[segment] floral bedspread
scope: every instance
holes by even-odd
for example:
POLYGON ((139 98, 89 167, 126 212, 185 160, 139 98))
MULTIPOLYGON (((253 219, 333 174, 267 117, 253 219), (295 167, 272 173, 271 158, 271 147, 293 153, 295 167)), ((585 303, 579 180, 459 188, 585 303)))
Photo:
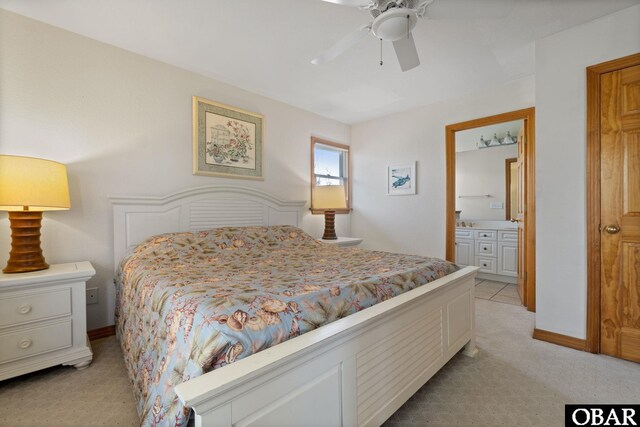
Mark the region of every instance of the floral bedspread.
POLYGON ((385 300, 457 270, 456 265, 439 259, 364 250, 356 248, 341 248, 319 242, 294 226, 220 228, 196 233, 175 233, 156 236, 142 243, 121 263, 117 277, 117 299, 116 316, 117 328, 130 378, 133 384, 142 425, 186 425, 190 409, 183 407, 173 390, 176 385, 385 300))

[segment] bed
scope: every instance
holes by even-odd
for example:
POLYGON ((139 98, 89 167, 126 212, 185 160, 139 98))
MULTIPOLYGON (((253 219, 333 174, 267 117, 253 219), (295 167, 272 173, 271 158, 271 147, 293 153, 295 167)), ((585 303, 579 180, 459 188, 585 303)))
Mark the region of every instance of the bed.
POLYGON ((461 348, 472 357, 475 353, 473 296, 475 268, 458 269, 455 265, 436 259, 336 247, 321 243, 299 230, 305 201, 285 202, 252 188, 208 185, 162 198, 114 198, 114 257, 125 260, 118 271, 118 331, 144 425, 185 425, 192 408, 196 426, 331 425, 380 425, 461 348), (231 294, 241 288, 241 298, 231 294))

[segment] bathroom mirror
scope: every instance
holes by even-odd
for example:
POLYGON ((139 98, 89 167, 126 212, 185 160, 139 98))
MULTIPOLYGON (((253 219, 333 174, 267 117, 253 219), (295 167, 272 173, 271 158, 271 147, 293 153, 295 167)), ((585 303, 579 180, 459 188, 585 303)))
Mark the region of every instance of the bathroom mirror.
POLYGON ((483 221, 504 221, 515 217, 516 204, 510 202, 517 200, 517 175, 515 168, 518 149, 517 142, 523 130, 524 120, 517 120, 455 132, 456 161, 455 180, 456 185, 455 200, 456 211, 461 211, 458 220, 466 226, 483 221))

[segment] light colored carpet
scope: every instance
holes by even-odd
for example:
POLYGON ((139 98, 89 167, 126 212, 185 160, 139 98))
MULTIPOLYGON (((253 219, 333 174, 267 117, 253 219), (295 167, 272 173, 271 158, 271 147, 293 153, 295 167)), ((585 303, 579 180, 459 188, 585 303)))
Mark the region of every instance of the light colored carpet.
MULTIPOLYGON (((581 352, 531 339, 533 315, 520 306, 489 300, 477 299, 477 334, 480 353, 474 360, 458 354, 386 423, 387 427, 435 425, 477 425, 486 426, 509 425, 564 425, 564 403, 630 403, 640 395, 640 365, 608 357, 581 352)), ((70 367, 58 367, 0 382, 0 426, 134 426, 139 424, 131 389, 122 360, 122 355, 115 337, 93 341, 94 363, 82 372, 70 367)))
POLYGON ((132 389, 127 374, 119 344, 115 336, 91 342, 94 358, 89 368, 81 370, 66 366, 54 367, 0 382, 0 426, 39 427, 45 426, 60 427, 109 426, 139 426, 132 389))
POLYGON ((532 339, 531 335, 534 325, 534 315, 521 306, 478 298, 476 302, 477 341, 480 352, 474 360, 459 353, 386 422, 386 427, 411 426, 465 426, 469 425, 488 426, 564 426, 564 405, 570 403, 637 403, 640 395, 640 365, 606 356, 582 352, 532 339))

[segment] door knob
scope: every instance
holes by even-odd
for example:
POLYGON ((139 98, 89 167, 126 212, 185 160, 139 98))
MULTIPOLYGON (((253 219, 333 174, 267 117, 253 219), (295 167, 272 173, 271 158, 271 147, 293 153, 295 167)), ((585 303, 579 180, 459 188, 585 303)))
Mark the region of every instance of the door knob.
POLYGON ((619 232, 620 231, 620 227, 616 225, 609 225, 604 227, 604 231, 605 231, 610 234, 615 234, 619 232))

